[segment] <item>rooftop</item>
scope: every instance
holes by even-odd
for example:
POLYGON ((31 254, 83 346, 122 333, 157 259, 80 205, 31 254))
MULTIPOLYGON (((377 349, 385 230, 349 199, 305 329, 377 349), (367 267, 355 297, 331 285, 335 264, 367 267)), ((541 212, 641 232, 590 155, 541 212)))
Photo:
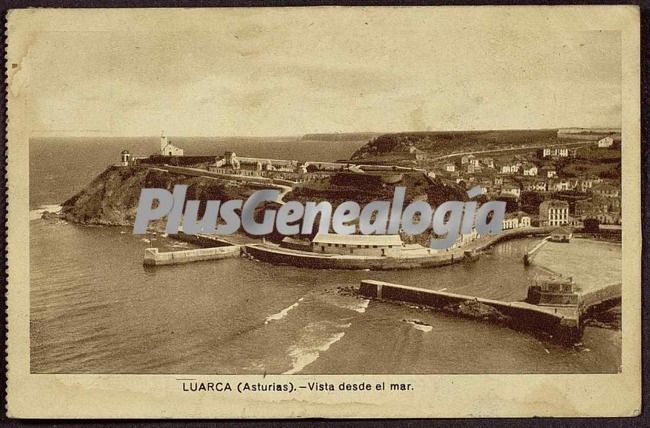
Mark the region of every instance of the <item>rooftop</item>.
POLYGON ((350 235, 328 234, 318 234, 313 238, 312 242, 316 243, 356 245, 378 245, 385 246, 389 245, 400 246, 402 245, 402 241, 399 235, 350 235))

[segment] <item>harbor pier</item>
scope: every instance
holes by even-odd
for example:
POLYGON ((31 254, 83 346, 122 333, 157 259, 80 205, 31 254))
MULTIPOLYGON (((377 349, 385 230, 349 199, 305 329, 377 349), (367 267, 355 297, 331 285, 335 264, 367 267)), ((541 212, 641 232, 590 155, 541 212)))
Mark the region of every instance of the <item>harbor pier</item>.
POLYGON ((145 249, 143 265, 148 266, 173 265, 200 261, 225 259, 226 258, 239 257, 241 252, 241 246, 225 246, 223 247, 201 248, 188 250, 164 252, 159 252, 159 248, 149 248, 145 249))
POLYGON ((362 280, 358 291, 362 296, 373 299, 420 305, 440 309, 460 315, 478 319, 502 322, 521 330, 543 332, 562 342, 573 343, 580 341, 584 327, 585 315, 603 305, 607 305, 612 302, 620 301, 621 284, 613 284, 602 289, 596 294, 580 295, 577 305, 540 305, 517 301, 509 302, 408 286, 373 280, 362 280))

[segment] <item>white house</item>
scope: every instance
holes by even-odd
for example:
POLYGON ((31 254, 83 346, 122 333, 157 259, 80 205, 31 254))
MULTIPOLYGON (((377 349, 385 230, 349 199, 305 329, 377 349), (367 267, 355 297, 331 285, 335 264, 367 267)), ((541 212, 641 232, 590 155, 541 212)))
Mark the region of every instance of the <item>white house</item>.
POLYGON ((511 195, 516 197, 519 198, 521 194, 521 190, 519 186, 514 184, 507 184, 502 187, 501 193, 511 195))
POLYGON ((567 148, 556 148, 552 147, 554 148, 544 148, 542 151, 542 157, 568 157, 569 155, 569 149, 567 148))
POLYGON ((569 223, 569 206, 568 202, 560 200, 548 200, 541 203, 539 209, 540 221, 543 226, 561 226, 569 223))
POLYGON ((537 191, 546 192, 547 190, 547 185, 546 181, 540 180, 536 181, 533 184, 532 190, 537 191))
POLYGON ((547 185, 548 191, 561 191, 570 190, 571 188, 571 184, 568 180, 564 179, 550 179, 547 181, 547 185))
POLYGON ((507 230, 525 227, 530 227, 531 223, 530 217, 523 212, 515 213, 505 215, 507 216, 502 220, 502 229, 507 230))
POLYGON ((614 140, 611 136, 607 136, 597 141, 597 147, 600 148, 608 148, 612 146, 614 142, 614 140))
POLYGON ((494 168, 494 162, 492 158, 486 158, 482 159, 482 161, 485 166, 489 168, 494 168))
POLYGON ((408 150, 409 154, 413 155, 416 161, 423 161, 427 159, 427 153, 413 146, 410 146, 408 150))
POLYGON ((523 166, 523 175, 526 176, 536 176, 538 172, 538 170, 536 166, 532 164, 528 164, 523 166))

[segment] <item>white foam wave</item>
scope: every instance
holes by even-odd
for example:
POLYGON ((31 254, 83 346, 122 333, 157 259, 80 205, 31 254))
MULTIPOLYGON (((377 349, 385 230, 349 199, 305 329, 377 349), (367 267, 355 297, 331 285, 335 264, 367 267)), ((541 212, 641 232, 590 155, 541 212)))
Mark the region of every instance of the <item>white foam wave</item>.
POLYGON ((29 215, 29 221, 40 219, 44 212, 57 213, 61 212, 62 206, 57 204, 51 205, 43 205, 38 208, 34 210, 30 210, 29 215))
POLYGON ((352 305, 348 308, 355 311, 359 313, 364 313, 369 305, 370 301, 369 299, 362 299, 361 301, 357 302, 357 304, 356 305, 352 305))
POLYGON ((294 303, 288 307, 277 313, 272 315, 268 316, 265 321, 265 325, 272 321, 277 321, 282 319, 286 317, 289 312, 290 311, 298 306, 299 304, 303 299, 304 298, 300 298, 297 302, 294 303))
POLYGON ((370 299, 352 298, 349 296, 339 296, 335 295, 333 296, 329 296, 326 298, 326 302, 340 308, 353 311, 360 313, 364 313, 368 307, 370 302, 370 299))
POLYGON ((335 343, 341 339, 345 334, 345 332, 339 332, 334 334, 333 334, 327 338, 326 342, 319 346, 307 349, 296 347, 292 348, 290 352, 293 362, 291 369, 282 374, 294 374, 299 372, 314 361, 318 359, 320 353, 325 352, 335 343))
POLYGON ((433 327, 429 325, 418 322, 412 321, 405 321, 409 324, 414 328, 421 331, 426 332, 428 332, 432 331, 433 327))

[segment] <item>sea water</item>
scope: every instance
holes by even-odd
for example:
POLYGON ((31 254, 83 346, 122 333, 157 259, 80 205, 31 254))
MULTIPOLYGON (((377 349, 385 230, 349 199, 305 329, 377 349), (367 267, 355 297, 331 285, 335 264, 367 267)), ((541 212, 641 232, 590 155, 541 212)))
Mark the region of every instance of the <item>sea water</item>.
MULTIPOLYGON (((372 279, 503 300, 519 300, 525 298, 527 282, 539 269, 523 266, 522 254, 537 241, 531 239, 503 242, 475 262, 432 269, 381 272, 332 270, 326 271, 275 265, 242 258, 145 269, 141 262, 148 240, 132 234, 130 228, 80 226, 61 221, 41 220, 36 214, 30 224, 30 306, 31 371, 37 373, 169 373, 202 374, 310 373, 317 374, 397 373, 569 373, 617 372, 620 366, 621 332, 587 327, 580 347, 566 347, 508 328, 408 306, 370 301, 339 292, 339 287, 357 286, 362 279, 372 279)), ((122 149, 154 152, 157 141, 134 139, 34 141, 30 145, 30 205, 34 211, 60 203, 75 193, 118 158, 122 149)), ((290 147, 293 157, 307 159, 317 151, 303 142, 275 142, 264 145, 236 140, 238 155, 281 157, 290 147)), ((318 159, 333 160, 349 157, 362 143, 331 142, 318 159)), ((192 141, 198 151, 209 153, 204 141, 192 141)), ((175 242, 158 236, 158 245, 174 246, 175 242)), ((215 153, 222 153, 227 144, 221 142, 215 153)))

